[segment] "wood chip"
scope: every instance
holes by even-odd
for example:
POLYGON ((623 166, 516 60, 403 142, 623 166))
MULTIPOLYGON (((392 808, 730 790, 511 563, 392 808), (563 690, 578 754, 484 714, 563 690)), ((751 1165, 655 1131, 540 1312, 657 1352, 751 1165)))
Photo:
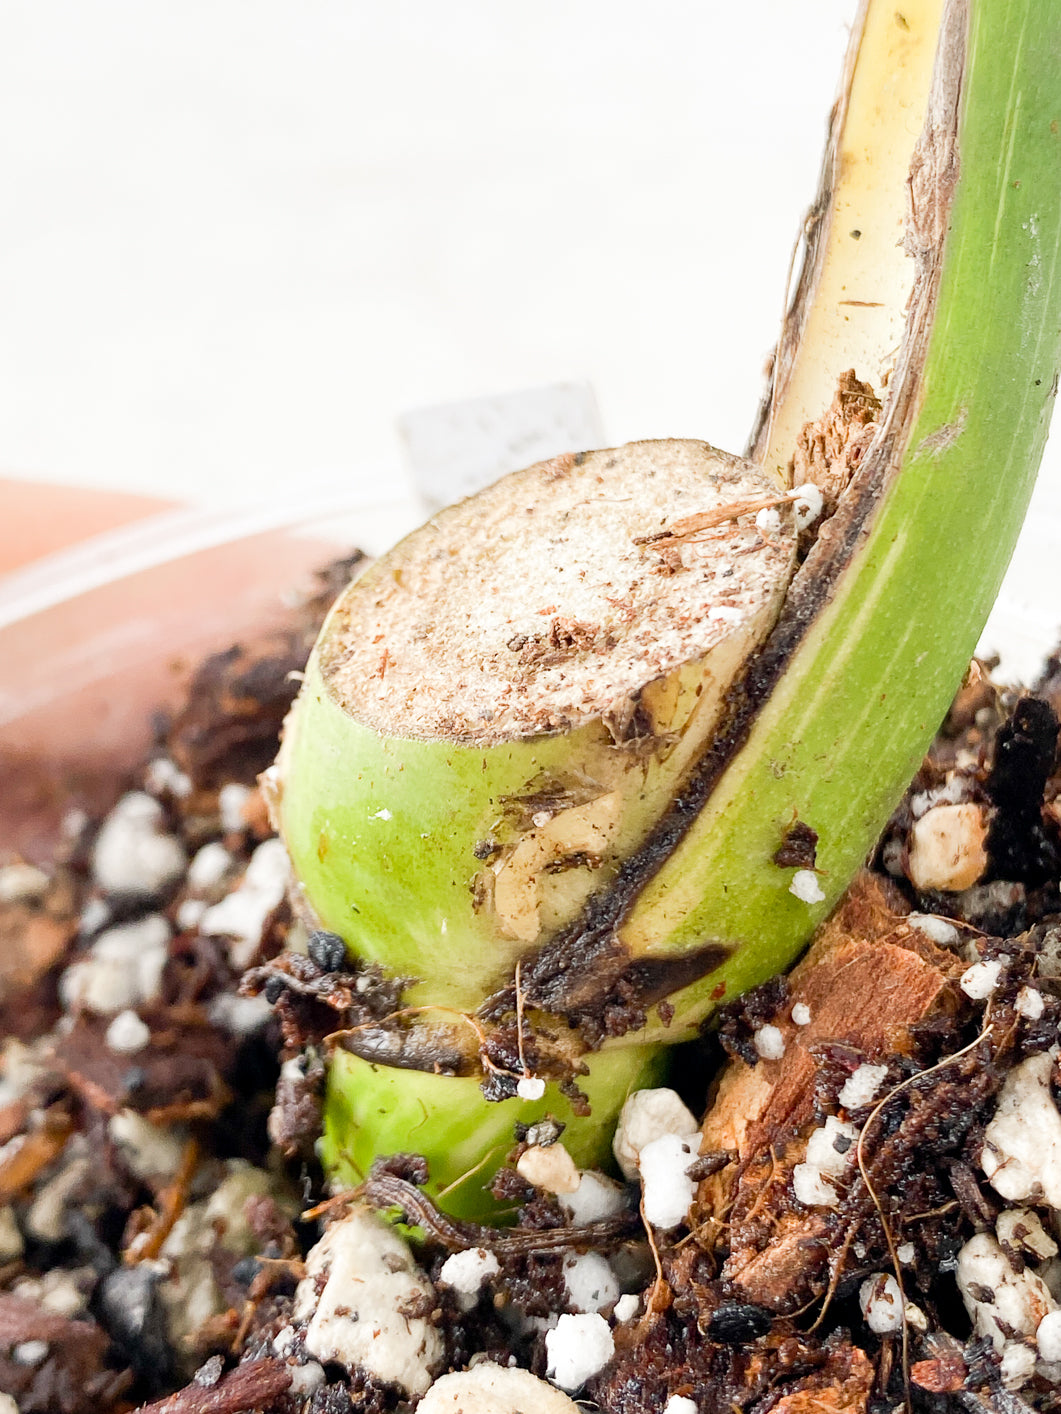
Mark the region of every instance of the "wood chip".
POLYGON ((875 1373, 873 1364, 861 1350, 849 1346, 844 1349, 847 1368, 841 1371, 837 1368, 840 1362, 836 1357, 825 1367, 830 1377, 829 1383, 824 1383, 821 1376, 810 1377, 802 1387, 782 1397, 773 1407, 773 1414, 863 1414, 867 1407, 875 1373))
POLYGON ((702 1127, 702 1151, 733 1150, 737 1159, 699 1185, 696 1214, 714 1233, 727 1220, 730 1252, 722 1272, 745 1300, 779 1311, 792 1309, 813 1293, 828 1263, 836 1222, 836 1210, 792 1202, 792 1170, 806 1158, 807 1138, 821 1120, 814 1084, 821 1068, 821 1048, 843 1046, 862 1061, 881 1062, 913 1050, 911 1028, 955 997, 953 984, 964 964, 893 913, 883 891, 863 878, 823 931, 791 979, 790 1003, 808 1008, 811 1021, 800 1027, 792 1022, 789 1008, 775 1019, 786 1044, 783 1058, 774 1064, 749 1066, 738 1060, 728 1065, 702 1127))
POLYGON ((291 1387, 291 1375, 287 1367, 276 1359, 267 1358, 242 1364, 208 1388, 193 1382, 175 1394, 141 1408, 137 1414, 243 1414, 247 1411, 268 1407, 291 1387))

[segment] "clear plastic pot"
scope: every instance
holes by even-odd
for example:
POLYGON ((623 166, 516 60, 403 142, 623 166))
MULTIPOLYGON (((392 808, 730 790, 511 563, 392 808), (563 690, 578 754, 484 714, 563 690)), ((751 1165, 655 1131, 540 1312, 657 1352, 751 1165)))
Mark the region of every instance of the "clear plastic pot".
POLYGON ((149 749, 157 713, 178 703, 192 672, 204 655, 277 625, 292 594, 311 581, 312 571, 355 545, 376 554, 421 518, 414 504, 394 502, 355 507, 338 495, 305 503, 279 502, 236 513, 170 511, 90 539, 0 579, 0 858, 46 859, 69 810, 104 808, 149 749))

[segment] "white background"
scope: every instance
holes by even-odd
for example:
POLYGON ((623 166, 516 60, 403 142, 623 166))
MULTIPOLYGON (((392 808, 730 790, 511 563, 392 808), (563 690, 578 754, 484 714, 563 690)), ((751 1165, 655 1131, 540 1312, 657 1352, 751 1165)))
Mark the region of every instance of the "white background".
MULTIPOLYGON (((740 451, 758 399, 762 364, 778 328, 790 250, 810 196, 855 0, 698 0, 534 0, 1 0, 0 14, 0 468, 14 475, 150 492, 216 506, 268 498, 290 487, 340 483, 368 503, 403 496, 405 475, 394 420, 407 408, 572 379, 593 383, 608 440, 691 434, 740 451)), ((1061 500, 1055 455, 1038 526, 1061 500)))

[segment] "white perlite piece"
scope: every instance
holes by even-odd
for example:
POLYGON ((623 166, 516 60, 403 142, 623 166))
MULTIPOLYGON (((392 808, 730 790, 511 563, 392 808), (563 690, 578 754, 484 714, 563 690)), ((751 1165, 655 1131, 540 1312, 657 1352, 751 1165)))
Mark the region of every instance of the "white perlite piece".
POLYGON ((264 996, 246 997, 230 992, 221 992, 211 1000, 208 1009, 210 1023, 238 1036, 252 1035, 263 1027, 273 1014, 273 1008, 264 996))
POLYGON ((918 889, 959 892, 975 885, 987 867, 986 839, 988 827, 985 811, 976 803, 937 805, 928 810, 911 828, 908 838, 907 876, 918 889))
POLYGON ((272 1339, 272 1345, 276 1354, 283 1358, 289 1355, 297 1339, 297 1334, 293 1326, 283 1326, 272 1339))
POLYGON ((671 1395, 664 1407, 663 1414, 698 1414, 696 1403, 690 1398, 686 1396, 671 1395))
POLYGON ((325 1373, 322 1366, 316 1362, 309 1362, 304 1365, 289 1367, 289 1373, 291 1381, 290 1390, 293 1394, 305 1396, 310 1394, 325 1382, 325 1373))
POLYGON ((825 897, 814 871, 807 869, 796 870, 789 884, 789 892, 801 901, 809 905, 817 904, 823 901, 825 897))
POLYGON ((133 1010, 127 1009, 117 1014, 110 1023, 105 1034, 106 1045, 114 1053, 124 1055, 132 1055, 142 1050, 149 1043, 151 1034, 148 1026, 133 1010))
POLYGON ((151 914, 141 919, 108 929, 98 936, 87 955, 70 964, 60 978, 59 991, 64 1008, 69 1011, 81 1009, 105 1015, 131 1009, 158 997, 171 934, 170 925, 160 914, 151 914))
POLYGON ((539 1077, 524 1076, 517 1083, 516 1090, 518 1098, 527 1101, 538 1101, 545 1095, 545 1080, 539 1077))
POLYGON ((580 1174, 568 1150, 560 1142, 545 1146, 534 1145, 526 1149, 516 1163, 517 1172, 529 1183, 554 1194, 573 1194, 580 1186, 580 1174))
POLYGON ((840 1177, 854 1160, 858 1134, 857 1128, 850 1123, 829 1115, 821 1127, 814 1130, 809 1137, 806 1154, 807 1162, 817 1167, 823 1173, 831 1177, 840 1177))
POLYGON ((865 1107, 876 1097, 887 1075, 887 1066, 864 1063, 858 1067, 845 1082, 838 1095, 838 1101, 845 1109, 854 1110, 865 1107))
POLYGON ((619 1283, 608 1261, 599 1253, 587 1252, 566 1256, 563 1269, 569 1307, 576 1312, 595 1312, 613 1304, 620 1297, 619 1283))
POLYGON ((392 1228, 367 1210, 353 1206, 340 1221, 334 1222, 306 1258, 306 1275, 297 1288, 292 1319, 309 1321, 305 1339, 306 1350, 320 1362, 337 1361, 350 1371, 359 1366, 378 1379, 398 1384, 410 1395, 424 1394, 444 1353, 438 1330, 422 1317, 405 1314, 434 1299, 430 1283, 416 1265, 408 1246, 392 1228), (326 1282, 318 1300, 318 1278, 326 1282))
POLYGON ((1047 1312, 1040 1322, 1035 1333, 1037 1346, 1042 1359, 1051 1363, 1061 1362, 1061 1311, 1047 1312))
POLYGON ((418 1414, 546 1414, 579 1414, 579 1407, 564 1393, 522 1368, 501 1366, 484 1360, 467 1370, 445 1375, 434 1383, 417 1407, 418 1414))
POLYGON ((584 1226, 616 1215, 624 1208, 624 1191, 615 1181, 596 1171, 582 1171, 577 1189, 570 1193, 559 1195, 561 1207, 567 1212, 575 1226, 584 1226))
POLYGON ((41 1365, 47 1357, 49 1352, 49 1343, 43 1340, 37 1339, 20 1343, 14 1346, 12 1352, 12 1358, 16 1364, 33 1367, 41 1365))
POLYGON ((438 1275, 439 1283, 452 1289, 456 1293, 461 1310, 468 1311, 475 1307, 480 1290, 489 1277, 497 1274, 501 1270, 497 1256, 483 1248, 471 1248, 451 1254, 443 1264, 438 1275))
POLYGON ((50 883, 48 875, 36 867, 23 863, 15 863, 0 868, 0 904, 39 901, 46 893, 50 883))
POLYGON ((783 1057, 785 1050, 785 1043, 783 1034, 777 1026, 767 1024, 756 1029, 752 1038, 755 1049, 761 1058, 767 1060, 779 1060, 783 1057))
POLYGON ((901 1330, 903 1322, 903 1301, 901 1292, 895 1277, 890 1274, 879 1273, 866 1279, 861 1285, 859 1295, 860 1306, 869 1329, 876 1334, 888 1334, 901 1330))
POLYGON ((614 1341, 607 1321, 598 1313, 560 1316, 555 1329, 546 1332, 547 1373, 561 1388, 573 1392, 578 1390, 593 1376, 603 1369, 614 1353, 614 1341))
POLYGON ((1039 1020, 1043 1014, 1045 1007, 1044 995, 1036 988, 1025 986, 1018 991, 1015 1003, 1015 1008, 1019 1014, 1030 1020, 1039 1020))
POLYGON ((985 1000, 997 989, 1002 971, 1002 963, 998 961, 984 961, 973 964, 962 974, 959 984, 963 992, 973 1000, 985 1000))
POLYGON ((683 1221, 695 1196, 696 1184, 686 1172, 697 1156, 699 1136, 683 1136, 675 1134, 665 1134, 640 1148, 639 1167, 643 1191, 642 1205, 645 1217, 651 1225, 669 1230, 683 1221))
POLYGON ((621 1296, 615 1304, 614 1313, 617 1322, 626 1322, 637 1316, 640 1310, 641 1300, 639 1295, 629 1293, 621 1296))
POLYGON ((155 758, 148 762, 143 773, 143 784, 146 791, 153 796, 160 797, 169 794, 179 798, 184 798, 191 794, 194 788, 191 779, 177 765, 171 758, 163 756, 155 758))
POLYGON ((801 1027, 808 1025, 813 1017, 809 1006, 801 1002, 793 1005, 791 1012, 791 1018, 794 1025, 801 1027))
POLYGON ((205 900, 194 898, 185 898, 178 906, 175 918, 178 929, 183 932, 192 932, 197 929, 201 920, 209 906, 205 900))
POLYGON ((814 523, 821 515, 824 503, 822 491, 815 483, 808 482, 794 489, 791 494, 796 528, 799 532, 814 523))
MULTIPOLYGON (((0 1414, 19 1414, 19 1410, 14 1398, 10 1395, 0 1392, 0 1414)), ((577 1409, 577 1406, 572 1407, 577 1409)))
POLYGON ((1043 1261, 1056 1256, 1058 1252, 1057 1243, 1046 1231, 1038 1214, 1030 1208, 1005 1209, 999 1216, 996 1225, 996 1234, 1001 1245, 1029 1254, 1035 1260, 1043 1261))
POLYGON ((912 913, 906 917, 906 922, 942 947, 953 947, 960 941, 960 934, 955 927, 944 919, 932 914, 912 913))
POLYGON ((905 1314, 908 1327, 916 1331, 923 1333, 928 1330, 928 1319, 923 1310, 914 1303, 907 1301, 905 1308, 905 1314))
POLYGON ((900 1245, 896 1250, 896 1255, 901 1265, 911 1265, 915 1261, 916 1253, 916 1249, 913 1243, 908 1242, 900 1245))
POLYGON ((1045 1052, 1028 1058, 1012 1070, 1003 1085, 995 1115, 986 1127, 981 1162, 983 1172, 1001 1196, 1012 1201, 1044 1199, 1052 1208, 1061 1208, 1061 1119, 1050 1092, 1050 1076, 1054 1062, 1053 1052, 1045 1052))
POLYGON ((643 1146, 665 1135, 676 1135, 686 1138, 699 1135, 699 1128, 693 1116, 674 1090, 662 1088, 634 1091, 623 1104, 613 1142, 613 1153, 625 1178, 632 1182, 639 1177, 638 1159, 643 1146))
POLYGON ((58 1268, 45 1272, 39 1277, 27 1276, 16 1281, 11 1289, 15 1295, 39 1305, 51 1313, 70 1318, 78 1316, 87 1309, 90 1295, 98 1279, 96 1274, 91 1267, 70 1270, 58 1268))
POLYGON ((1018 1390, 1034 1375, 1036 1362, 1036 1350, 1018 1341, 1008 1341, 1004 1346, 999 1367, 1003 1388, 1013 1391, 1018 1390))
POLYGON ((996 1350, 1001 1352, 1007 1340, 1006 1327, 1022 1335, 1033 1336, 1044 1316, 1057 1308, 1044 1282, 1030 1270, 1014 1271, 1003 1249, 992 1235, 981 1232, 969 1240, 958 1254, 957 1283, 977 1335, 991 1338, 996 1350))
POLYGON ((289 859, 280 839, 272 838, 265 841, 255 849, 240 885, 217 904, 207 910, 199 921, 200 932, 205 936, 224 937, 228 939, 229 960, 234 968, 241 970, 250 965, 261 943, 263 931, 269 917, 283 900, 290 873, 289 859))
POLYGON ((244 809, 251 796, 251 789, 242 783, 228 782, 220 788, 218 796, 218 806, 222 831, 226 833, 241 833, 246 827, 246 820, 244 816, 244 809))
POLYGON ((161 795, 170 794, 178 798, 185 798, 193 792, 193 782, 169 757, 158 757, 149 762, 144 773, 145 788, 153 795, 161 795))
POLYGON ((233 856, 220 842, 214 841, 203 845, 192 858, 187 871, 186 880, 189 889, 198 892, 209 890, 220 884, 235 864, 233 856))
POLYGON ((837 1191, 828 1181, 817 1166, 811 1163, 804 1162, 795 1165, 793 1169, 793 1192, 798 1201, 809 1206, 820 1206, 835 1207, 839 1200, 837 1191))
POLYGON ((162 831, 164 813, 157 800, 144 792, 130 792, 119 801, 101 827, 92 852, 92 871, 94 882, 106 893, 152 896, 180 877, 185 868, 186 856, 180 840, 162 831))

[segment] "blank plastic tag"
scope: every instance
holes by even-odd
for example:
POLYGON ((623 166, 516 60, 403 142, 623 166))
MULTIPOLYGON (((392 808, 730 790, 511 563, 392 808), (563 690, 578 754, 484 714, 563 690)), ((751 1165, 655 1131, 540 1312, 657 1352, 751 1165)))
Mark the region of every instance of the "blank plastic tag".
POLYGON ((414 486, 432 511, 472 494, 507 473, 566 452, 576 452, 600 447, 604 440, 595 396, 589 383, 565 383, 413 410, 399 416, 398 429, 404 443, 414 486))

